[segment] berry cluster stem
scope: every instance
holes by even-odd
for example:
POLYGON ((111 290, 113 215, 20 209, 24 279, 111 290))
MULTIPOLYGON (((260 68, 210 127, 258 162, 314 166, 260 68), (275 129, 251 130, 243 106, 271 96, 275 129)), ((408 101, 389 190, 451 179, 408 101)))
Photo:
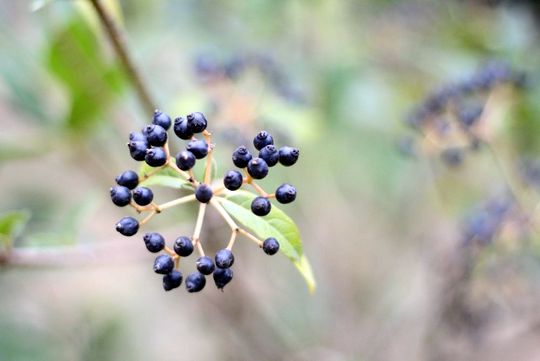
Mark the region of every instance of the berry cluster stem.
POLYGON ((192 241, 197 248, 202 257, 203 255, 204 257, 204 251, 201 244, 200 243, 200 235, 202 228, 207 204, 205 203, 200 203, 197 219, 195 229, 193 234, 192 241))
POLYGON ((205 163, 204 182, 205 184, 209 184, 211 180, 211 169, 212 165, 213 147, 211 141, 212 141, 211 137, 211 133, 206 130, 203 133, 203 134, 208 145, 208 154, 205 163))
POLYGON ((154 217, 157 212, 155 211, 157 210, 152 210, 144 219, 139 222, 139 226, 141 227, 145 224, 151 219, 154 217))
POLYGON ((162 204, 157 207, 161 211, 175 206, 193 201, 196 199, 194 194, 186 196, 167 202, 162 204))
MULTIPOLYGON (((234 244, 236 237, 238 233, 242 234, 262 247, 263 242, 255 236, 250 233, 246 230, 242 228, 240 228, 223 207, 216 199, 212 199, 210 203, 218 212, 229 226, 232 232, 231 237, 227 246, 227 249, 231 250, 234 244)), ((223 198, 216 198, 221 199, 223 198)))
POLYGON ((243 180, 243 183, 246 183, 251 185, 255 190, 258 194, 264 197, 269 198, 269 194, 259 185, 256 183, 255 182, 251 176, 246 172, 246 174, 243 180))

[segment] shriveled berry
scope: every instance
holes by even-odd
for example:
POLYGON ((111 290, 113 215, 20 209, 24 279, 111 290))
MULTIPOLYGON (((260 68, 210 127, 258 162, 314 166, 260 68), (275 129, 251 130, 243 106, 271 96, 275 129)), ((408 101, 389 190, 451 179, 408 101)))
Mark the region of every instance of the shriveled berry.
POLYGON ((165 291, 169 291, 178 287, 182 284, 183 276, 181 272, 176 270, 174 270, 170 272, 170 273, 163 276, 163 287, 165 291))
POLYGON ((258 150, 260 150, 267 145, 273 144, 273 139, 271 135, 267 132, 263 130, 258 133, 254 138, 253 143, 254 147, 258 150))
POLYGON ((193 134, 193 133, 188 125, 188 124, 187 120, 181 117, 179 117, 175 119, 173 129, 175 133, 180 139, 187 140, 192 138, 193 134))
POLYGON ((279 243, 275 238, 271 237, 266 239, 263 243, 263 244, 262 248, 265 253, 269 255, 273 255, 277 253, 280 247, 279 243))
POLYGON ((185 282, 186 288, 189 293, 192 293, 201 291, 204 287, 206 283, 206 279, 205 279, 204 275, 198 272, 194 272, 190 274, 186 278, 185 282))
POLYGON ((266 216, 271 210, 271 203, 267 198, 259 196, 259 197, 254 198, 251 204, 251 209, 254 214, 258 216, 266 216))
POLYGON ((147 233, 143 236, 143 240, 145 243, 147 250, 153 253, 155 253, 159 252, 164 249, 165 245, 165 240, 162 235, 156 232, 150 232, 152 233, 147 233))
POLYGON ((200 133, 204 131, 206 129, 207 125, 207 120, 202 112, 194 112, 194 113, 188 114, 186 117, 190 130, 194 133, 200 133))
POLYGON ((179 236, 175 241, 174 246, 174 250, 178 255, 182 257, 186 257, 192 254, 193 250, 194 249, 193 244, 190 238, 185 236, 179 236))
POLYGON ((277 201, 283 204, 291 203, 292 202, 296 199, 296 195, 297 193, 295 187, 289 184, 282 184, 276 189, 275 196, 277 201))
POLYGON ((171 123, 171 118, 165 113, 157 109, 156 109, 153 116, 152 123, 160 126, 166 130, 170 129, 171 123))
POLYGON ((233 191, 238 189, 242 186, 243 182, 243 177, 241 173, 237 171, 233 170, 229 171, 228 171, 224 177, 223 182, 225 187, 230 190, 233 191))
POLYGON ((267 145, 260 150, 259 154, 259 158, 261 158, 266 162, 269 167, 271 167, 277 164, 279 159, 279 153, 275 146, 271 144, 267 145))
POLYGON ((159 147, 153 147, 155 148, 148 149, 146 153, 145 160, 148 165, 152 167, 158 167, 163 165, 167 163, 167 155, 163 148, 159 147))
POLYGON ((197 259, 196 264, 197 270, 201 273, 205 275, 208 275, 214 272, 215 266, 213 261, 210 257, 206 256, 202 256, 197 259))
POLYGON ((150 124, 145 127, 143 131, 147 138, 149 144, 153 146, 163 146, 167 141, 167 132, 164 128, 159 125, 154 124, 150 124))
POLYGON ((196 159, 194 155, 190 151, 184 150, 177 153, 176 158, 176 163, 179 169, 186 171, 193 168, 196 162, 196 159))
POLYGON ((122 173, 115 178, 115 180, 118 185, 126 187, 131 190, 138 186, 139 179, 138 175, 135 171, 131 170, 127 170, 122 173))
POLYGON ((208 203, 211 199, 213 195, 212 188, 207 185, 203 183, 202 183, 196 188, 195 192, 195 196, 198 201, 202 203, 208 203))
POLYGON ((152 190, 146 187, 137 187, 133 192, 133 199, 137 204, 141 206, 145 206, 151 203, 153 199, 153 194, 152 190))
POLYGON ((129 217, 123 217, 116 225, 116 230, 121 234, 125 236, 132 236, 137 233, 137 232, 139 228, 139 224, 138 222, 135 218, 127 216, 129 217))
POLYGON ((218 268, 228 268, 232 266, 234 262, 234 256, 232 252, 228 249, 221 249, 216 253, 215 258, 215 263, 218 268))
POLYGON ((228 268, 216 268, 213 274, 213 277, 215 284, 217 288, 223 290, 224 287, 231 281, 233 277, 233 273, 232 269, 228 268))
POLYGON ((167 255, 160 255, 155 259, 153 269, 155 273, 162 274, 169 274, 174 268, 174 262, 171 256, 167 255))
POLYGON ((244 146, 240 146, 233 152, 232 156, 232 160, 235 166, 239 167, 240 168, 245 168, 248 164, 248 163, 252 158, 252 156, 248 149, 244 146))
POLYGON ((279 149, 279 161, 282 165, 287 166, 291 166, 295 164, 299 157, 300 152, 298 148, 295 148, 287 146, 284 146, 279 149))
POLYGON ((208 153, 208 145, 206 141, 202 140, 192 140, 188 142, 187 149, 189 151, 194 155, 196 159, 201 159, 205 157, 208 153))
POLYGON ((140 161, 145 160, 146 153, 148 149, 149 145, 146 141, 142 141, 139 140, 135 141, 131 141, 128 143, 128 147, 130 152, 131 157, 135 160, 140 161))
POLYGON ((262 159, 257 157, 252 159, 248 162, 247 169, 250 176, 255 179, 262 179, 267 175, 269 170, 268 167, 267 163, 262 159))
POLYGON ((127 187, 123 186, 115 186, 110 189, 110 194, 112 202, 116 205, 120 207, 121 207, 125 206, 129 204, 131 200, 131 193, 129 189, 127 187))

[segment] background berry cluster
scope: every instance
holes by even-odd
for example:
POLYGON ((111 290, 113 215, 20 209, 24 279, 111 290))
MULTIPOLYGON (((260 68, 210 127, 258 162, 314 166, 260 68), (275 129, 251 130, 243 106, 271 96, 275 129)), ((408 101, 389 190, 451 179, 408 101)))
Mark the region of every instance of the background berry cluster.
POLYGON ((223 289, 233 278, 232 266, 235 259, 232 250, 237 234, 241 234, 256 242, 267 255, 274 255, 280 250, 279 240, 269 237, 262 241, 244 229, 240 228, 214 197, 218 198, 227 192, 238 190, 249 183, 259 195, 252 200, 251 209, 254 214, 263 217, 271 212, 271 197, 283 204, 292 203, 296 198, 296 188, 286 183, 280 185, 273 194, 268 193, 254 181, 267 177, 270 168, 279 163, 287 167, 295 164, 299 156, 299 149, 287 146, 276 149, 272 135, 265 131, 260 132, 253 138, 253 145, 259 152, 258 157, 254 157, 245 145, 240 146, 233 152, 232 159, 235 166, 244 170, 245 175, 237 170, 229 170, 222 179, 222 184, 212 183, 212 154, 214 146, 211 142, 211 133, 206 130, 208 122, 203 113, 196 112, 176 118, 173 123, 168 115, 156 109, 151 124, 144 126, 141 132, 132 132, 129 137, 128 147, 131 157, 137 161, 143 161, 155 170, 140 176, 133 170, 127 170, 116 177, 116 185, 109 190, 112 202, 119 207, 132 206, 138 213, 150 212, 141 222, 130 216, 123 217, 116 223, 116 231, 125 236, 132 236, 154 216, 171 207, 197 200, 200 205, 198 216, 193 236, 182 235, 176 238, 171 249, 164 238, 159 232, 148 232, 143 235, 143 240, 148 251, 152 253, 164 252, 155 259, 153 268, 154 272, 163 276, 163 288, 168 291, 180 286, 184 278, 179 268, 180 259, 188 257, 197 249, 200 255, 195 262, 197 271, 191 273, 184 279, 187 292, 198 292, 206 286, 206 276, 212 275, 216 288, 223 289), (139 184, 166 167, 172 169, 192 185, 193 194, 176 199, 159 205, 154 202, 154 195, 151 189, 139 184), (216 252, 214 258, 205 255, 200 238, 204 215, 208 204, 214 206, 231 228, 232 233, 228 246, 216 252), (171 126, 175 135, 182 140, 187 141, 185 148, 179 151, 174 158, 170 156, 168 131, 171 126), (205 159, 205 170, 203 179, 197 180, 193 172, 196 163, 205 159), (196 137, 202 134, 202 139, 196 137))
POLYGON ((498 61, 490 61, 468 77, 456 82, 449 83, 430 93, 416 106, 405 120, 406 124, 418 133, 420 137, 407 137, 401 138, 398 147, 403 154, 410 155, 417 155, 422 152, 431 153, 438 153, 443 162, 450 166, 456 166, 462 163, 466 152, 478 150, 485 141, 485 124, 482 120, 486 106, 498 102, 497 98, 500 93, 510 89, 524 89, 527 84, 526 73, 512 69, 508 64, 498 61))

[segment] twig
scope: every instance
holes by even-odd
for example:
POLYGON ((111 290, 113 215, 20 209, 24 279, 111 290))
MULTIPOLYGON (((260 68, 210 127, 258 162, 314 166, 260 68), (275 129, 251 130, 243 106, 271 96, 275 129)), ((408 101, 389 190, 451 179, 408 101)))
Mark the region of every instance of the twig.
POLYGON ((139 98, 140 102, 146 113, 151 114, 156 107, 157 104, 153 101, 142 79, 128 53, 127 48, 118 28, 113 19, 101 3, 101 0, 90 0, 90 1, 96 12, 117 55, 121 62, 126 74, 133 84, 139 98))

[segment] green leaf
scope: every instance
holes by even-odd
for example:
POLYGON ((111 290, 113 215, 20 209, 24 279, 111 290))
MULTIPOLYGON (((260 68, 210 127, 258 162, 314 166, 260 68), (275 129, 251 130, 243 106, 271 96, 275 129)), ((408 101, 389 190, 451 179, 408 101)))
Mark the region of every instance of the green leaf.
MULTIPOLYGON (((140 183, 140 185, 145 186, 150 186, 155 185, 179 189, 179 188, 186 189, 192 189, 192 185, 171 168, 166 167, 161 169, 157 172, 153 174, 148 178, 140 183)), ((141 177, 146 174, 150 174, 155 172, 155 168, 151 167, 144 162, 139 169, 139 176, 141 177)))
POLYGON ((274 204, 270 213, 264 217, 255 216, 251 211, 251 202, 257 196, 249 192, 243 191, 237 191, 219 200, 227 212, 238 221, 255 233, 259 238, 264 239, 271 237, 276 238, 280 244, 280 251, 291 260, 304 278, 311 293, 315 292, 316 284, 312 270, 308 260, 303 253, 301 236, 297 227, 293 220, 277 207, 274 204))
POLYGON ((19 235, 28 221, 30 217, 29 211, 11 211, 0 215, 0 245, 5 248, 9 248, 12 244, 14 239, 19 235))
POLYGON ((173 188, 186 188, 187 186, 191 187, 191 184, 182 178, 178 177, 174 177, 169 175, 154 174, 152 176, 140 183, 140 185, 145 186, 150 186, 155 185, 173 188))

